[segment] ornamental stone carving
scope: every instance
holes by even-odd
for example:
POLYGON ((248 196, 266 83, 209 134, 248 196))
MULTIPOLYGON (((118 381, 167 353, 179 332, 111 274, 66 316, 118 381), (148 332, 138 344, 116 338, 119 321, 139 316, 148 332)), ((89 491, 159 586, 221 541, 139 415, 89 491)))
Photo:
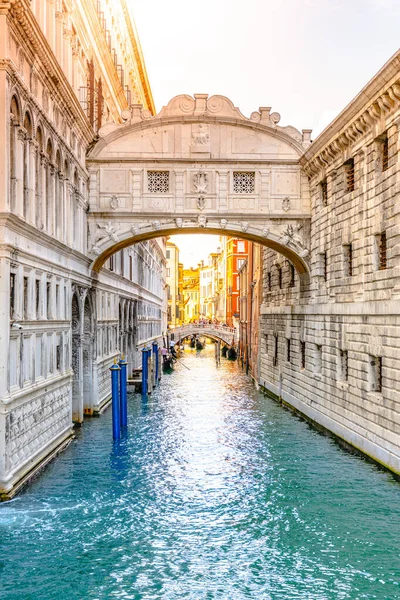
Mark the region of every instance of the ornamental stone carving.
POLYGON ((152 224, 153 228, 158 231, 159 230, 160 230, 161 225, 160 221, 156 220, 157 221, 153 221, 152 224))
POLYGON ((286 212, 290 211, 291 203, 290 199, 287 195, 282 201, 282 209, 286 212))
POLYGON ((181 218, 176 218, 175 221, 175 223, 178 228, 182 228, 183 224, 183 219, 181 218))
POLYGON ((203 210, 205 207, 206 201, 204 197, 200 196, 197 200, 197 206, 199 210, 203 210))
POLYGON ((113 210, 115 210, 119 208, 119 200, 118 196, 114 195, 111 197, 110 204, 110 208, 113 210))
POLYGON ((247 222, 242 222, 241 224, 241 228, 244 233, 247 232, 247 231, 249 227, 249 223, 247 222))
POLYGON ((221 228, 224 229, 226 228, 228 223, 227 219, 221 219, 220 224, 221 228))
POLYGON ((198 227, 203 228, 205 228, 207 225, 207 220, 206 216, 202 215, 199 215, 198 218, 198 227))
POLYGON ((200 124, 197 130, 192 133, 192 137, 193 143, 192 145, 208 145, 209 143, 209 127, 203 124, 200 124))
POLYGON ((111 225, 111 221, 106 224, 97 223, 98 230, 96 234, 94 243, 92 247, 91 252, 97 255, 99 255, 101 251, 100 247, 105 241, 110 240, 114 242, 118 242, 118 236, 115 228, 111 225))
POLYGON ((206 174, 200 170, 197 174, 194 174, 193 179, 193 186, 196 193, 200 194, 204 194, 208 192, 208 179, 207 174, 206 174))
POLYGON ((264 237, 268 237, 268 236, 270 232, 270 230, 268 226, 265 226, 263 230, 262 234, 264 237))
POLYGON ((309 251, 305 244, 303 237, 299 234, 303 227, 302 223, 295 226, 289 224, 283 231, 280 239, 283 244, 287 246, 293 246, 297 248, 301 257, 305 257, 309 255, 309 251))

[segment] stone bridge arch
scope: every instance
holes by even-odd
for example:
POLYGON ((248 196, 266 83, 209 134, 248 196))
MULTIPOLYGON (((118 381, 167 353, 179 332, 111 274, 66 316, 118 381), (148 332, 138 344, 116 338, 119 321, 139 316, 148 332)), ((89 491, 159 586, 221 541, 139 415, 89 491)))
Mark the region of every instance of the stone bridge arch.
POLYGON ((226 97, 195 93, 194 97, 184 95, 175 97, 154 117, 137 104, 122 113, 123 125, 107 124, 99 131, 100 139, 89 153, 87 163, 90 176, 89 249, 93 270, 97 273, 111 254, 137 242, 172 234, 210 233, 234 236, 254 241, 278 251, 293 263, 301 277, 307 278, 310 242, 310 203, 308 179, 298 161, 310 143, 310 130, 300 132, 291 126, 279 127, 280 114, 271 112, 270 107, 262 107, 247 119, 226 97))

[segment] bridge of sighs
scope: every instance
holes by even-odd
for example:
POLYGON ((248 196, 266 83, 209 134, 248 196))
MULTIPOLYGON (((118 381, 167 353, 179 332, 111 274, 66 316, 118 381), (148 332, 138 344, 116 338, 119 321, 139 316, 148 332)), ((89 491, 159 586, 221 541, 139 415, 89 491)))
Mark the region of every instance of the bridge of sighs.
POLYGON ((229 235, 255 241, 278 251, 294 264, 303 282, 307 280, 310 242, 310 202, 308 181, 299 164, 299 158, 310 143, 311 131, 279 126, 280 115, 264 106, 247 118, 226 97, 195 94, 174 97, 155 117, 136 104, 123 113, 124 124, 106 124, 99 132, 100 139, 88 154, 90 181, 89 248, 93 271, 97 272, 113 253, 136 242, 176 233, 209 233, 229 235))

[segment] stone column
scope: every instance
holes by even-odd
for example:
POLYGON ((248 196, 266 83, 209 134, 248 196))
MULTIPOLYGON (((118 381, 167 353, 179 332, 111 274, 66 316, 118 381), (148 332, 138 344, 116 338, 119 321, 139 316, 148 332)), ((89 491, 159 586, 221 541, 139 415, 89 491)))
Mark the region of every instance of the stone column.
POLYGON ((40 229, 44 229, 47 222, 47 212, 46 214, 47 206, 47 159, 45 153, 41 152, 40 155, 40 164, 39 166, 40 170, 39 174, 40 182, 41 202, 40 213, 39 212, 40 223, 37 224, 40 229))
POLYGON ((25 129, 21 128, 18 128, 17 132, 15 150, 15 181, 14 188, 15 192, 14 196, 15 200, 14 207, 15 205, 15 213, 21 216, 23 215, 24 192, 23 185, 24 156, 24 147, 26 135, 25 129))
POLYGON ((55 166, 50 163, 47 168, 47 187, 46 210, 46 227, 47 233, 51 235, 54 234, 54 213, 55 191, 55 166))
POLYGON ((29 140, 28 145, 28 197, 26 218, 28 222, 33 223, 35 222, 36 206, 35 208, 36 200, 36 159, 38 150, 38 146, 37 142, 33 140, 29 140))

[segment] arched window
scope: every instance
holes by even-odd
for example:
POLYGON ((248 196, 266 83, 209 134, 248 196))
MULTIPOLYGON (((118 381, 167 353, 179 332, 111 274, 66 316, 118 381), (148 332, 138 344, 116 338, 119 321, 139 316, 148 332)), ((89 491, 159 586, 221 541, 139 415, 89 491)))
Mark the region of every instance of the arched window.
POLYGON ((51 175, 52 168, 51 163, 53 155, 53 149, 52 144, 50 138, 47 143, 46 150, 46 159, 47 159, 45 168, 46 170, 45 176, 46 186, 46 229, 48 233, 52 233, 52 221, 53 213, 52 206, 54 199, 53 192, 52 179, 52 173, 51 175))
POLYGON ((10 106, 10 141, 9 139, 10 146, 10 159, 9 178, 10 182, 9 191, 9 196, 10 210, 15 212, 16 206, 16 191, 17 169, 17 127, 20 123, 20 113, 19 104, 16 97, 13 95, 10 106))
POLYGON ((40 230, 42 227, 42 188, 43 184, 42 165, 43 143, 43 135, 41 127, 38 127, 36 134, 36 140, 38 147, 36 155, 36 166, 35 188, 36 202, 35 221, 36 225, 40 230))
POLYGON ((27 112, 24 117, 24 121, 23 125, 26 133, 25 135, 23 155, 23 215, 26 219, 29 217, 30 205, 29 191, 31 174, 30 169, 30 143, 32 140, 33 131, 32 130, 32 121, 29 113, 27 112))
POLYGON ((55 173, 55 193, 54 204, 55 226, 55 232, 58 239, 62 236, 61 232, 62 228, 63 210, 62 211, 63 199, 63 184, 61 172, 61 167, 62 163, 60 151, 57 149, 55 161, 56 166, 55 173))

